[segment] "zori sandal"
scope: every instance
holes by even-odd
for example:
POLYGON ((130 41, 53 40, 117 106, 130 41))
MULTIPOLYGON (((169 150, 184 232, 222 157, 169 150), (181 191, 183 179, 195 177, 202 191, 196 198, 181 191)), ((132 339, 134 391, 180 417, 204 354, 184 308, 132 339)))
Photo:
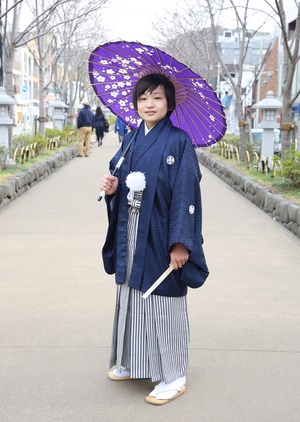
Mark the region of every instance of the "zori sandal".
POLYGON ((181 395, 185 392, 186 388, 184 385, 180 390, 170 390, 163 393, 159 393, 155 396, 154 397, 149 395, 145 398, 146 402, 147 402, 154 405, 162 405, 167 403, 173 400, 181 395))
POLYGON ((157 385, 156 385, 154 389, 145 399, 148 403, 155 405, 161 405, 165 404, 174 399, 178 397, 184 393, 186 389, 185 385, 186 377, 181 377, 169 383, 162 381, 157 385))
POLYGON ((130 371, 126 369, 121 369, 121 371, 116 370, 118 369, 114 369, 108 372, 108 377, 110 380, 117 381, 125 381, 133 379, 130 376, 130 371))

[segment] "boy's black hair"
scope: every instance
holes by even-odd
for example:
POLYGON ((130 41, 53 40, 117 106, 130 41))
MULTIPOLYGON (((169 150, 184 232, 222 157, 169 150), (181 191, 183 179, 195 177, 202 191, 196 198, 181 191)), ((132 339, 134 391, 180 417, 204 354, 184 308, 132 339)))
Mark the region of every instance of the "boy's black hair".
POLYGON ((151 94, 160 84, 164 88, 167 101, 168 105, 168 111, 167 115, 170 115, 174 109, 176 105, 175 92, 175 88, 173 83, 165 75, 153 73, 146 75, 140 79, 139 79, 134 88, 132 97, 133 103, 135 110, 137 110, 137 106, 138 98, 146 92, 149 91, 151 94))

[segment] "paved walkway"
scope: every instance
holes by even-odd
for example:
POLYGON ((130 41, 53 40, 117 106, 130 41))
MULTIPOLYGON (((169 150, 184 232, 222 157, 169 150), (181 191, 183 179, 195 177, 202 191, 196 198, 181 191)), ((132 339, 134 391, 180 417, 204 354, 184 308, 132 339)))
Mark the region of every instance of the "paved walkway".
POLYGON ((0 422, 142 422, 146 421, 183 422, 300 422, 300 241, 204 168, 202 185, 203 197, 205 250, 211 274, 203 288, 189 291, 190 326, 191 330, 190 365, 186 394, 163 407, 154 407, 143 401, 153 385, 147 380, 115 384, 106 378, 115 295, 114 277, 104 274, 100 254, 106 228, 106 205, 97 201, 100 177, 106 173, 109 159, 118 148, 117 138, 111 131, 105 138, 102 148, 94 146, 90 158, 75 159, 0 211, 0 266, 1 270, 0 311, 0 422))

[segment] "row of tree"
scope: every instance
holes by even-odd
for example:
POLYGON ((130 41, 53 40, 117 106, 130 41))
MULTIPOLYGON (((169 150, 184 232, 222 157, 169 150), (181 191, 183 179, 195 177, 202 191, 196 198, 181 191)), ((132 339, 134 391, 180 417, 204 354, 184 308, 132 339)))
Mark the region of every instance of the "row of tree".
MULTIPOLYGON (((100 10, 109 0, 92 1, 88 0, 79 1, 73 0, 7 0, 1 1, 0 18, 1 25, 0 32, 1 39, 0 43, 3 48, 4 76, 4 86, 8 95, 14 98, 14 86, 13 67, 16 49, 26 45, 31 52, 35 65, 38 69, 39 77, 39 133, 44 133, 45 129, 46 111, 45 96, 50 84, 56 83, 62 99, 68 99, 71 114, 75 114, 74 106, 79 91, 79 96, 83 97, 89 86, 88 82, 87 61, 91 45, 96 47, 95 43, 101 43, 103 36, 102 29, 95 23, 100 22, 100 10), (61 77, 57 79, 57 71, 59 62, 63 64, 61 77)), ((12 128, 11 127, 10 140, 12 136, 12 128)))
MULTIPOLYGON (((300 30, 300 1, 292 1, 298 12, 291 30, 287 25, 285 5, 287 0, 261 0, 259 9, 256 0, 182 0, 179 9, 166 11, 153 25, 157 41, 164 49, 189 65, 198 73, 200 64, 205 71, 204 75, 208 81, 213 66, 218 65, 222 74, 230 84, 235 95, 240 134, 240 157, 244 159, 246 151, 246 121, 244 99, 242 92, 242 79, 245 60, 250 39, 260 30, 265 21, 272 19, 280 28, 284 55, 284 61, 282 75, 283 80, 281 98, 283 103, 281 129, 282 148, 283 152, 290 148, 291 133, 293 126, 292 106, 300 94, 292 90, 294 77, 299 54, 300 30), (239 29, 239 55, 234 78, 218 47, 218 30, 220 26, 225 27, 230 15, 231 21, 235 20, 235 28, 239 29), (253 31, 254 20, 257 16, 264 17, 253 31), (206 37, 209 29, 210 36, 206 37)), ((96 23, 100 21, 101 10, 110 0, 83 0, 79 2, 75 0, 1 0, 0 20, 1 24, 0 37, 0 45, 4 47, 5 90, 13 98, 13 62, 16 49, 26 44, 30 48, 34 39, 38 49, 32 49, 32 55, 39 72, 39 131, 44 134, 44 124, 46 116, 45 95, 50 83, 56 81, 62 99, 68 98, 70 114, 75 114, 74 106, 76 98, 84 95, 86 90, 91 88, 89 84, 87 61, 91 47, 101 43, 106 36, 96 23), (63 63, 62 69, 63 73, 59 79, 55 77, 59 60, 63 63), (51 62, 50 72, 46 72, 51 62), (20 21, 28 23, 21 26, 20 21)))
MULTIPOLYGON (((180 3, 180 8, 174 11, 166 10, 164 16, 157 20, 154 27, 158 35, 158 40, 165 45, 167 39, 167 49, 169 53, 175 55, 193 68, 195 72, 199 72, 199 63, 202 63, 203 76, 209 81, 211 72, 214 65, 219 64, 223 76, 230 84, 236 98, 236 110, 239 124, 240 146, 240 157, 245 160, 246 148, 246 120, 244 100, 242 93, 242 79, 245 60, 249 46, 249 42, 254 35, 262 29, 266 22, 272 20, 280 29, 283 52, 282 87, 281 97, 282 103, 281 132, 282 150, 283 154, 291 148, 291 137, 293 126, 293 116, 292 107, 299 95, 300 91, 293 92, 293 83, 299 55, 300 27, 300 2, 295 0, 288 2, 284 0, 262 0, 258 2, 254 0, 185 0, 180 3), (223 26, 228 28, 228 22, 235 22, 235 29, 239 29, 239 53, 233 78, 231 70, 224 60, 218 46, 218 29, 223 26), (292 25, 288 26, 286 16, 288 6, 293 6, 296 13, 292 25)), ((259 73, 262 68, 257 68, 259 73)), ((263 61, 260 66, 264 65, 263 61)))

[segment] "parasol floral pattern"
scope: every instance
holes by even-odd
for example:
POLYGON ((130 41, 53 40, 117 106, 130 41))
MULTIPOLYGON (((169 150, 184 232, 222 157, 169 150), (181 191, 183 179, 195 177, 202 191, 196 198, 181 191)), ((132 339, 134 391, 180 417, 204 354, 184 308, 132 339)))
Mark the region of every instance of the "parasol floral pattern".
POLYGON ((185 65, 166 53, 154 47, 135 42, 118 41, 107 43, 96 48, 91 54, 89 60, 89 77, 95 92, 103 104, 132 128, 138 127, 140 120, 132 102, 132 92, 137 81, 146 74, 155 73, 161 73, 168 77, 174 84, 176 92, 176 107, 171 116, 173 124, 187 132, 193 143, 194 147, 207 147, 222 139, 226 131, 226 120, 222 104, 211 86, 202 78, 185 65))

